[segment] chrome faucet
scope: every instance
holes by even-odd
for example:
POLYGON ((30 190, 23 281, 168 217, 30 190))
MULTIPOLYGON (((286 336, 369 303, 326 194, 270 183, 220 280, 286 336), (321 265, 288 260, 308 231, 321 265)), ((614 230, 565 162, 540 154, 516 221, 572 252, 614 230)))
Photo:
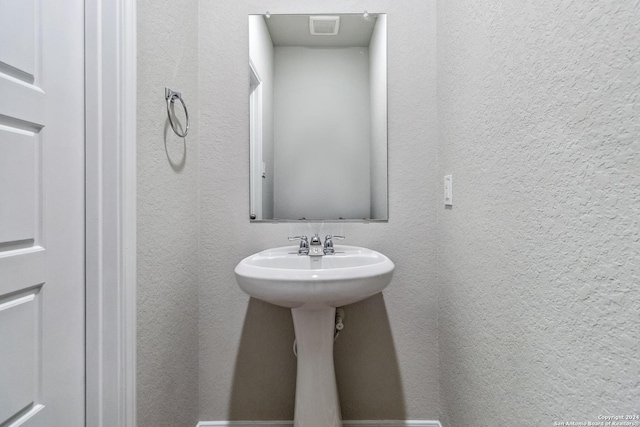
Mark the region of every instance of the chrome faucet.
POLYGON ((298 255, 309 255, 309 244, 307 236, 294 236, 292 237, 288 237, 288 240, 291 241, 300 240, 300 243, 298 251, 298 255))
POLYGON ((310 241, 306 235, 288 237, 288 241, 293 241, 300 240, 300 244, 298 250, 298 255, 320 256, 325 255, 331 255, 335 254, 333 243, 333 239, 341 240, 345 238, 344 236, 327 235, 323 244, 318 234, 315 234, 310 241))
POLYGON ((320 256, 324 255, 324 252, 322 248, 322 243, 321 239, 318 234, 315 234, 311 239, 310 244, 309 255, 312 256, 320 256))
POLYGON ((345 238, 345 236, 337 236, 327 235, 324 242, 323 249, 323 253, 326 255, 331 255, 335 254, 335 250, 333 244, 333 239, 341 240, 345 238))

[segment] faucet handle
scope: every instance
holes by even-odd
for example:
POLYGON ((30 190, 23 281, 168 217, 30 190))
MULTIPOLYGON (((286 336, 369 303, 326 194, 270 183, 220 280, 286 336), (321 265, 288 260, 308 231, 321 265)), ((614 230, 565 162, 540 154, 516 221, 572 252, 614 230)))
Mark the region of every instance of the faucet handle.
POLYGON ((345 238, 345 236, 329 235, 327 235, 324 242, 323 249, 325 255, 330 254, 334 254, 335 252, 333 245, 333 239, 340 240, 346 239, 345 238))
POLYGON ((309 245, 307 236, 302 235, 304 236, 296 236, 288 237, 288 241, 293 241, 300 240, 300 243, 298 251, 298 255, 308 255, 309 251, 309 245))
POLYGON ((303 235, 301 236, 296 236, 288 237, 289 242, 290 241, 293 241, 300 240, 300 248, 308 248, 309 244, 308 239, 308 237, 303 235))

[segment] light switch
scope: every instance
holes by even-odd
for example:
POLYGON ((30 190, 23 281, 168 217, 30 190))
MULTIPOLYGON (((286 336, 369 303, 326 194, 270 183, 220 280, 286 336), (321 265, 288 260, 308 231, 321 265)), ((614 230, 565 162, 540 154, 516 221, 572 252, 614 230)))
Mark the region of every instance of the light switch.
POLYGON ((444 202, 445 206, 452 206, 452 175, 448 175, 444 176, 444 202))

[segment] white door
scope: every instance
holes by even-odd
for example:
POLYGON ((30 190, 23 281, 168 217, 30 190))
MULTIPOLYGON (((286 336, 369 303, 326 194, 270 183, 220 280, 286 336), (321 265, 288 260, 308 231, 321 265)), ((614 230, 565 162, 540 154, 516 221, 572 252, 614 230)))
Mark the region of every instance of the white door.
POLYGON ((0 0, 0 427, 24 426, 73 427, 84 425, 84 167, 84 5, 82 0, 0 0))
POLYGON ((262 103, 262 87, 261 80, 253 63, 250 60, 250 166, 251 170, 250 175, 250 192, 251 196, 250 205, 250 211, 251 219, 263 220, 263 191, 264 168, 263 157, 262 112, 263 108, 262 103))

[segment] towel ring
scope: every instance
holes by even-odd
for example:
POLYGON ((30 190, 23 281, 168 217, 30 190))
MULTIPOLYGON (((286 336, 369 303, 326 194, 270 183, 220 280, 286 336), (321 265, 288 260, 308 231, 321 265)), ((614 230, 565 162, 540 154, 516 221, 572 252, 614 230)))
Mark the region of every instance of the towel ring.
POLYGON ((175 92, 168 88, 165 88, 165 96, 168 116, 170 124, 174 133, 180 137, 186 137, 188 133, 189 129, 189 117, 187 108, 179 92, 175 92), (177 99, 181 102, 184 109, 185 114, 186 118, 186 127, 185 132, 181 134, 176 128, 171 116, 170 104, 175 102, 173 101, 177 99))

